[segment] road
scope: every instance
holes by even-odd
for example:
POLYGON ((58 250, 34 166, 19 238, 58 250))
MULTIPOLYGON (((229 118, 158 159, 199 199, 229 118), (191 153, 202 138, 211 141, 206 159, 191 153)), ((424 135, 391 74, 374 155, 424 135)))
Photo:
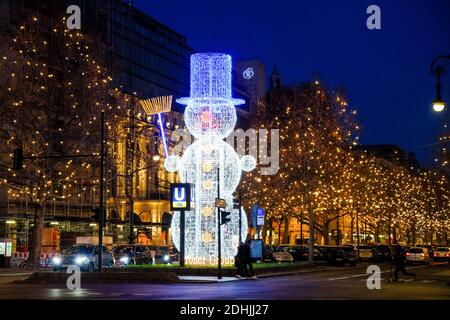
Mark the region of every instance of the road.
POLYGON ((366 285, 368 276, 365 267, 357 267, 333 268, 327 271, 266 278, 255 280, 243 280, 219 283, 151 283, 141 284, 133 283, 109 284, 83 284, 81 289, 70 291, 61 284, 26 284, 0 283, 0 299, 125 299, 139 300, 144 299, 162 299, 167 300, 178 299, 201 300, 215 299, 219 300, 278 299, 295 300, 318 299, 450 299, 450 286, 445 283, 450 280, 450 265, 446 263, 434 263, 428 266, 415 266, 407 268, 417 274, 416 279, 400 276, 407 281, 396 283, 389 282, 389 266, 381 266, 382 273, 381 290, 369 290, 366 285))

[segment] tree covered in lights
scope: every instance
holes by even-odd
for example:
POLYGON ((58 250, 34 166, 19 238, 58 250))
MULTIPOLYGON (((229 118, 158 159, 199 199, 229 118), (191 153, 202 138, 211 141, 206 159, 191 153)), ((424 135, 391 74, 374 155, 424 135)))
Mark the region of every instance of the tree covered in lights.
POLYGON ((433 243, 433 233, 440 234, 447 234, 450 230, 450 182, 449 177, 444 175, 440 171, 423 170, 417 180, 420 188, 420 193, 414 195, 420 198, 420 215, 416 216, 414 221, 415 225, 414 232, 426 239, 428 243, 433 243))
POLYGON ((349 109, 343 92, 332 92, 317 82, 312 82, 301 85, 272 90, 268 95, 258 120, 260 127, 271 129, 280 128, 280 171, 274 176, 260 176, 258 172, 250 173, 245 180, 245 192, 248 204, 258 203, 266 209, 269 226, 273 225, 280 230, 284 222, 284 235, 280 242, 286 242, 288 233, 287 228, 289 218, 294 217, 309 225, 311 239, 316 231, 323 236, 325 243, 329 242, 329 226, 347 215, 351 218, 351 240, 355 241, 353 234, 364 235, 364 241, 389 242, 400 240, 415 244, 420 237, 430 244, 432 234, 446 234, 449 230, 449 199, 450 191, 448 177, 436 171, 416 170, 369 155, 363 149, 354 147, 358 142, 359 127, 354 117, 356 112, 349 109), (369 233, 375 238, 366 238, 369 233), (389 237, 383 240, 382 235, 389 237))
POLYGON ((341 180, 345 175, 344 169, 352 147, 358 138, 355 134, 358 130, 358 126, 354 120, 355 111, 350 110, 344 98, 343 92, 333 93, 318 82, 311 82, 300 85, 272 90, 267 97, 260 123, 261 127, 270 129, 280 128, 280 170, 276 175, 260 177, 252 173, 247 180, 247 194, 251 195, 250 201, 258 202, 267 209, 268 215, 297 215, 305 213, 305 221, 310 227, 310 237, 314 239, 314 230, 332 215, 337 216, 344 200, 341 180), (255 189, 255 178, 258 185, 255 189), (327 193, 327 197, 322 196, 327 193))
POLYGON ((448 112, 446 112, 447 117, 444 120, 443 128, 442 133, 438 139, 439 150, 438 148, 437 153, 435 160, 438 170, 443 172, 445 175, 450 176, 450 153, 449 146, 450 138, 449 119, 448 112))
MULTIPOLYGON (((25 200, 34 212, 33 245, 30 249, 29 267, 38 267, 42 241, 41 236, 46 206, 52 203, 63 202, 75 204, 92 203, 97 199, 99 180, 98 170, 99 158, 57 158, 33 160, 25 160, 21 170, 12 170, 13 151, 21 147, 25 156, 52 156, 84 154, 99 154, 100 136, 100 111, 105 110, 107 119, 113 119, 112 114, 117 112, 119 103, 122 97, 118 90, 111 90, 112 78, 103 58, 105 53, 101 44, 96 43, 76 30, 68 30, 64 20, 54 23, 33 17, 14 30, 10 30, 14 35, 8 49, 0 53, 0 149, 1 178, 3 184, 7 189, 9 201, 25 200)), ((107 127, 113 126, 113 122, 109 121, 107 127)))

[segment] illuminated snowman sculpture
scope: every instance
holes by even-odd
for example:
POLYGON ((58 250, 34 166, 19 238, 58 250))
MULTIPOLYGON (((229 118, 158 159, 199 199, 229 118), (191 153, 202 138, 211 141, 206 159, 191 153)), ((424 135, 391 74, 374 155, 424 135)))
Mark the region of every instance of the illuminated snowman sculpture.
MULTIPOLYGON (((239 241, 239 210, 233 208, 233 199, 232 195, 239 183, 242 170, 249 171, 255 169, 256 161, 253 157, 247 155, 240 158, 233 148, 223 140, 234 130, 237 118, 235 106, 245 103, 240 99, 233 99, 231 95, 231 75, 232 63, 230 55, 218 53, 199 53, 191 56, 190 97, 178 99, 178 103, 186 105, 184 116, 186 126, 190 133, 196 138, 195 142, 186 149, 181 159, 175 156, 170 156, 165 159, 164 166, 170 172, 178 171, 181 182, 195 184, 195 209, 185 213, 186 228, 185 243, 185 257, 187 265, 217 264, 217 249, 218 245, 217 236, 218 215, 215 206, 215 200, 218 196, 219 189, 221 198, 226 200, 227 207, 222 210, 231 212, 231 221, 221 227, 222 260, 224 264, 232 264, 239 241)), ((180 217, 178 211, 173 216, 171 228, 174 245, 179 248, 180 235, 179 230, 180 217)), ((247 233, 247 219, 245 214, 242 210, 242 220, 241 229, 244 239, 247 233)))

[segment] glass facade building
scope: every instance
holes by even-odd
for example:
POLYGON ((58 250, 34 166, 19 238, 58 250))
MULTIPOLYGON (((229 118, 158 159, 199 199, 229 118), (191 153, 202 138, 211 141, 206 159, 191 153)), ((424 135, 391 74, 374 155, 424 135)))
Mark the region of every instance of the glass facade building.
POLYGON ((108 22, 108 41, 110 45, 114 63, 116 63, 120 73, 116 75, 117 82, 123 85, 124 90, 130 92, 136 92, 137 96, 143 98, 166 95, 172 95, 176 98, 183 96, 189 91, 189 57, 193 51, 188 45, 185 37, 159 23, 143 13, 122 1, 108 1, 110 12, 108 22))

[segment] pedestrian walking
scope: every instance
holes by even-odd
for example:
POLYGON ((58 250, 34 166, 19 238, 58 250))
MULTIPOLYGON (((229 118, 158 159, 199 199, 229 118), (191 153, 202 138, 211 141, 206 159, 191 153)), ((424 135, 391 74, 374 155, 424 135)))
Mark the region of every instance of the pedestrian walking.
POLYGON ((394 281, 398 282, 398 273, 400 272, 404 275, 409 276, 416 277, 415 273, 411 273, 407 272, 405 268, 406 266, 406 258, 405 253, 401 246, 397 243, 394 248, 395 252, 394 253, 394 258, 393 256, 395 268, 394 275, 394 281))
POLYGON ((243 265, 243 269, 248 278, 257 279, 257 277, 255 276, 252 264, 251 257, 251 253, 250 240, 247 240, 245 244, 244 245, 244 250, 243 265))
POLYGON ((246 273, 244 271, 244 267, 243 262, 245 258, 245 256, 244 258, 245 252, 244 243, 241 241, 238 246, 237 254, 235 257, 236 277, 241 279, 242 277, 246 277, 246 273))

